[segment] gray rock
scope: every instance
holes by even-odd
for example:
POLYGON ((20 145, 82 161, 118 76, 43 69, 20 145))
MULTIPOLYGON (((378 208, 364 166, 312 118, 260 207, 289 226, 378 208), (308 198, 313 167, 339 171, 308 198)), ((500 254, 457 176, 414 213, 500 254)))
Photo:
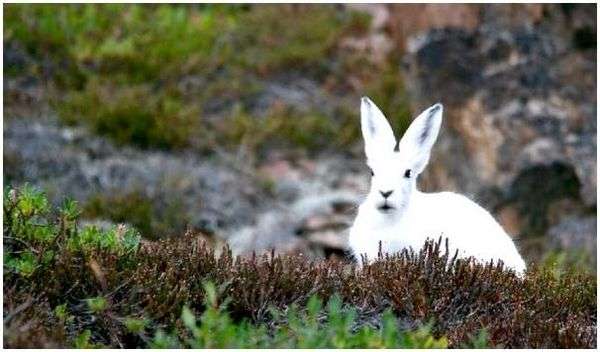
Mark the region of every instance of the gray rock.
POLYGON ((170 234, 182 233, 186 225, 194 229, 210 232, 226 232, 230 228, 251 222, 255 212, 261 210, 260 192, 251 180, 222 161, 202 159, 189 153, 172 153, 157 151, 142 151, 127 147, 116 148, 106 139, 94 136, 81 129, 74 129, 58 125, 54 119, 42 120, 12 119, 4 122, 4 160, 10 160, 5 166, 5 178, 8 184, 20 184, 26 182, 43 187, 49 194, 54 203, 60 202, 64 196, 69 196, 82 203, 97 195, 127 195, 133 191, 138 192, 151 201, 155 214, 163 215, 169 211, 176 211, 182 228, 169 229, 170 234))
POLYGON ((596 258, 597 225, 596 216, 583 217, 573 216, 565 219, 555 226, 551 227, 548 231, 548 235, 552 245, 558 248, 566 248, 583 250, 591 256, 591 258, 596 258))
MULTIPOLYGON (((550 225, 546 219, 550 204, 561 199, 572 199, 581 204, 581 210, 596 208, 596 86, 595 57, 592 50, 577 50, 571 40, 576 25, 564 15, 530 18, 525 14, 517 20, 507 18, 506 7, 485 5, 477 29, 448 28, 432 30, 414 38, 405 59, 406 75, 415 113, 439 101, 446 105, 442 131, 432 154, 432 159, 422 178, 422 182, 427 190, 451 189, 465 193, 499 213, 505 207, 516 207, 522 220, 515 222, 523 225, 518 231, 522 234, 544 234, 550 225)), ((578 13, 578 19, 594 16, 594 12, 578 13)))

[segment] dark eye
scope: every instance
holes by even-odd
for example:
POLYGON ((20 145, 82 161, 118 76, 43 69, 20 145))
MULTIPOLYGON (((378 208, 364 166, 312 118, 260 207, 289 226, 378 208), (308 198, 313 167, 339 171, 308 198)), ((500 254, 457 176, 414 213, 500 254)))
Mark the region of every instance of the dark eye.
POLYGON ((406 178, 410 178, 411 176, 411 170, 409 169, 408 168, 405 172, 404 177, 406 178))
POLYGON ((371 175, 372 176, 374 176, 374 173, 372 169, 370 168, 368 168, 371 175))

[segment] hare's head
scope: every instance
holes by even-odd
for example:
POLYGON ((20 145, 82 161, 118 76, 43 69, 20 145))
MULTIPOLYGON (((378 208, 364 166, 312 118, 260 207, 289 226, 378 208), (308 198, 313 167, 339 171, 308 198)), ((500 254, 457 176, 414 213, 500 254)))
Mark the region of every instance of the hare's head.
POLYGON ((371 188, 365 205, 387 216, 400 215, 406 207, 416 188, 416 178, 424 169, 429 159, 431 149, 437 137, 442 119, 443 106, 438 103, 427 109, 414 120, 401 139, 397 142, 392 129, 382 112, 368 97, 362 97, 361 102, 361 127, 364 140, 367 163, 372 173, 371 188))

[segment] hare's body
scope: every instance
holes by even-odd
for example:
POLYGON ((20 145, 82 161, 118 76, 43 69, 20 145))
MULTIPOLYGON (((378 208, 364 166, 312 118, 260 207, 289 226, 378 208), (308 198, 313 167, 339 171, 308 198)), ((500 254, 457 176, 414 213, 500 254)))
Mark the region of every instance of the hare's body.
POLYGON ((434 193, 424 193, 415 191, 402 217, 391 219, 380 215, 377 210, 367 205, 360 206, 358 215, 350 231, 349 243, 356 258, 363 254, 369 259, 377 258, 381 241, 381 252, 396 253, 407 247, 417 251, 424 245, 427 239, 449 238, 449 252, 454 253, 458 248, 458 256, 462 258, 474 257, 483 260, 502 260, 506 266, 520 272, 525 271, 525 264, 509 236, 488 212, 478 205, 462 195, 450 192, 434 193), (425 216, 421 214, 436 214, 436 216, 425 216))
POLYGON ((368 164, 371 169, 372 177, 370 193, 360 207, 356 218, 350 232, 349 245, 357 260, 364 254, 370 260, 377 258, 380 242, 382 253, 393 253, 410 248, 417 251, 424 245, 427 239, 437 240, 440 236, 448 241, 452 254, 458 249, 459 257, 472 257, 483 262, 502 260, 505 266, 523 274, 526 267, 511 238, 496 221, 491 214, 474 202, 461 195, 449 192, 435 193, 423 193, 417 190, 416 179, 424 169, 429 159, 430 151, 437 137, 441 123, 443 108, 439 103, 428 109, 416 118, 398 143, 389 124, 379 109, 367 98, 363 98, 361 106, 361 124, 368 164))

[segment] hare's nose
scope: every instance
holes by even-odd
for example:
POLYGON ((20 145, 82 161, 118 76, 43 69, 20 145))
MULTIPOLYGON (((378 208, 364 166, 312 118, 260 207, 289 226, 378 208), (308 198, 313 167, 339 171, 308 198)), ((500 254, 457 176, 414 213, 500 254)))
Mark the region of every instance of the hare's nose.
POLYGON ((393 190, 388 190, 390 191, 379 191, 382 196, 387 199, 393 192, 393 190))

